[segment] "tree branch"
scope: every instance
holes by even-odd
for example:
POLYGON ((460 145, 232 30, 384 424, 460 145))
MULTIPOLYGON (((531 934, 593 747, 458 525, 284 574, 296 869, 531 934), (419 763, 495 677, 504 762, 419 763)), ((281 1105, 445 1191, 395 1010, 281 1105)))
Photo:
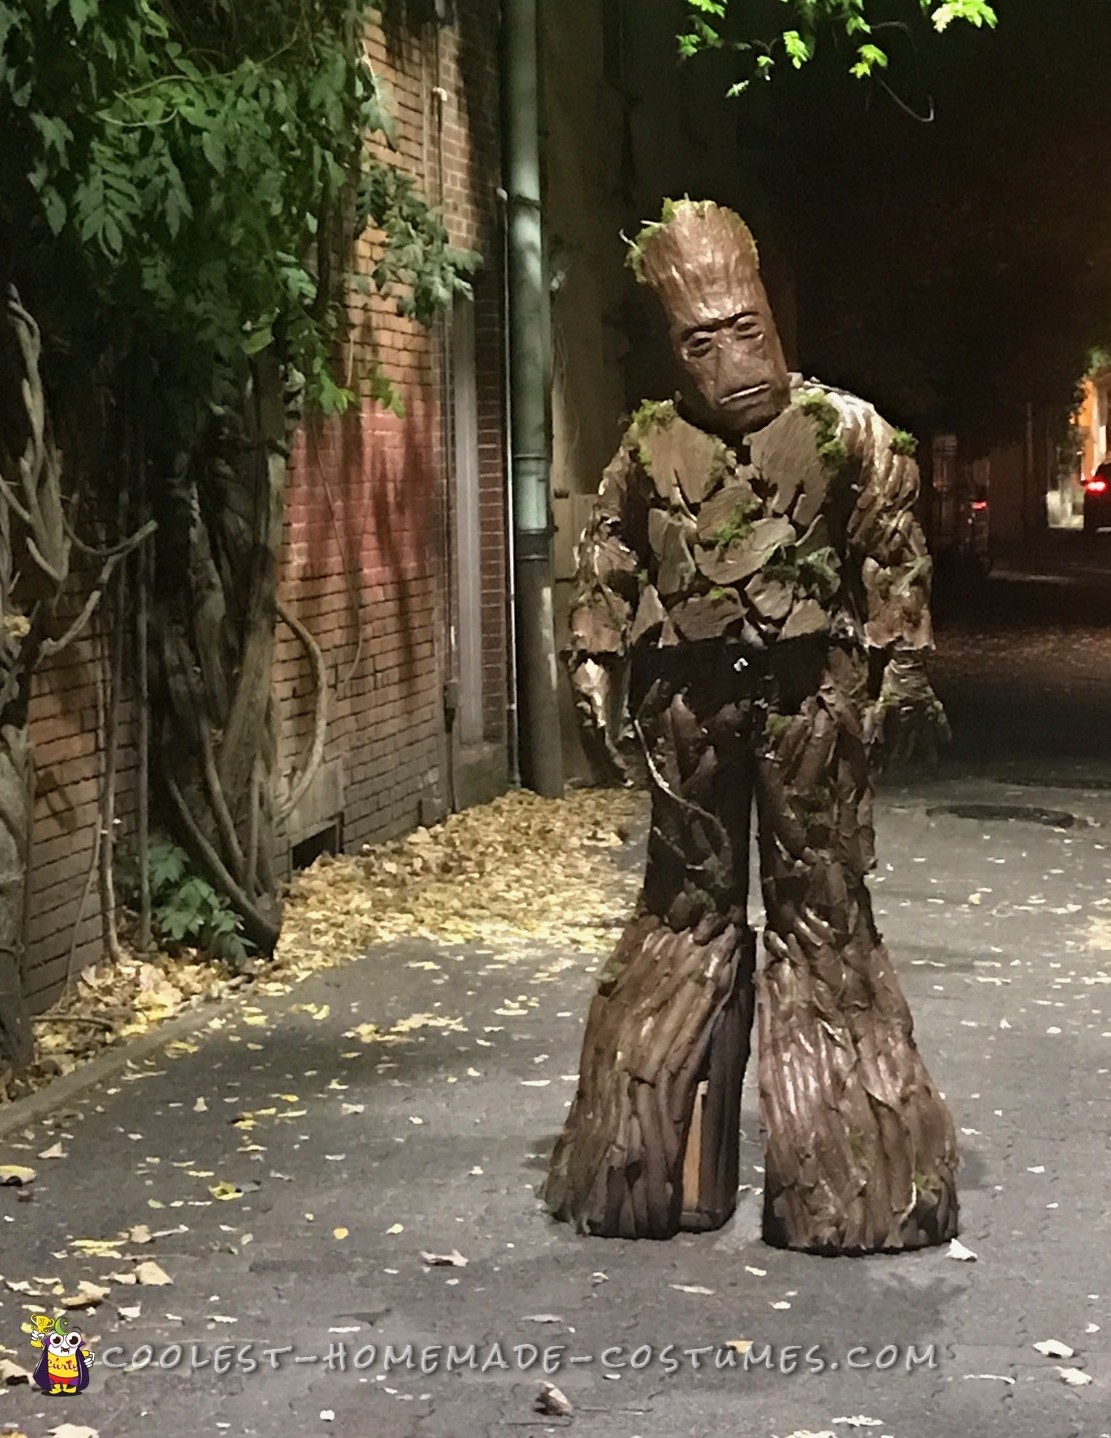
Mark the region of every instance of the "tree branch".
POLYGON ((112 554, 105 564, 80 613, 64 634, 57 639, 44 639, 40 652, 42 658, 46 658, 60 653, 82 634, 89 623, 116 566, 121 558, 157 529, 157 521, 151 520, 135 533, 125 547, 112 554))
POLYGON ((327 723, 327 676, 322 650, 305 626, 278 601, 275 606, 279 618, 290 627, 306 649, 313 672, 316 689, 316 702, 313 739, 307 761, 301 775, 293 786, 286 802, 276 814, 278 822, 285 822, 307 792, 323 760, 327 723))

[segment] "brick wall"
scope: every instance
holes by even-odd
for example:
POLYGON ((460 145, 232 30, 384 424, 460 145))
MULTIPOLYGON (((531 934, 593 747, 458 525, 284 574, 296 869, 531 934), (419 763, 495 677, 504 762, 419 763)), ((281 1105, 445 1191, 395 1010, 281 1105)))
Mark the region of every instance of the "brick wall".
MULTIPOLYGON (((313 421, 297 439, 291 461, 281 573, 282 600, 312 634, 325 659, 329 716, 324 769, 283 837, 292 846, 339 817, 346 848, 399 833, 444 812, 460 756, 447 731, 442 690, 454 671, 452 380, 446 323, 430 333, 397 315, 392 305, 375 297, 357 299, 343 361, 353 387, 364 387, 372 358, 382 364, 405 406, 402 419, 367 398, 341 418, 313 421)), ((443 208, 453 244, 480 250, 487 261, 474 286, 481 535, 484 736, 504 785, 507 699, 503 341, 497 23, 490 0, 460 0, 454 26, 425 25, 410 33, 371 32, 367 52, 391 91, 398 128, 397 160, 414 174, 424 195, 443 208)), ((34 1010, 55 999, 69 974, 101 956, 98 890, 91 873, 104 760, 96 707, 104 666, 102 631, 97 628, 42 672, 35 684, 30 718, 37 779, 25 987, 34 1010)), ((279 784, 288 785, 310 748, 315 700, 310 662, 292 631, 279 625, 273 674, 280 722, 279 784)), ((130 717, 126 715, 118 759, 117 810, 125 834, 134 808, 134 751, 130 717)), ((372 234, 359 243, 355 266, 370 269, 375 253, 372 234)))

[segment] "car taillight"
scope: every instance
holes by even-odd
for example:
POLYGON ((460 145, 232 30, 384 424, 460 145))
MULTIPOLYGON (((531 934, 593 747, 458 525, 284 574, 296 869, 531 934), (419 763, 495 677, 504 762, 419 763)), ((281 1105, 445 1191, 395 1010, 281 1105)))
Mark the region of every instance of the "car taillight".
POLYGON ((1085 488, 1090 493, 1103 493, 1108 489, 1107 481, 1101 478, 1094 478, 1087 481, 1085 488))
POLYGON ((974 501, 971 506, 972 510, 978 512, 986 511, 988 508, 988 503, 985 499, 978 501, 974 501))

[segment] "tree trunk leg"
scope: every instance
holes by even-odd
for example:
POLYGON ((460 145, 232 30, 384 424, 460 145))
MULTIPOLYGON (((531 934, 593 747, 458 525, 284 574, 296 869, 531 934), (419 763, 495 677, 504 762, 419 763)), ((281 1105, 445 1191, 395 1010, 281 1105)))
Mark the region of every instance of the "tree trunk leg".
POLYGON ((742 950, 734 990, 721 1012, 710 1046, 705 1077, 698 1085, 683 1167, 683 1195, 680 1228, 686 1231, 716 1230, 724 1225, 735 1210, 739 1176, 739 1152, 741 1091, 749 1057, 754 1000, 755 935, 746 930, 742 936, 742 950))
POLYGON ((554 1153, 544 1197, 551 1212, 586 1233, 631 1238, 669 1238, 683 1227, 705 1229, 726 1222, 736 1201, 740 1089, 748 1051, 753 1005, 754 946, 744 918, 752 776, 748 707, 731 700, 737 677, 718 657, 653 683, 638 710, 638 727, 645 747, 653 799, 653 818, 642 901, 604 970, 587 1021, 577 1095, 554 1153))
POLYGON ((668 1239, 683 1227, 685 1196, 690 1227, 720 1226, 731 1214, 736 1194, 736 1145, 734 1141, 731 1172, 722 1170, 717 1154, 730 1151, 725 1129, 733 1118, 739 1127, 739 1089, 748 1047, 748 1023, 751 1018, 751 950, 742 927, 713 917, 692 931, 676 932, 655 916, 642 914, 631 922, 610 962, 588 1016, 578 1092, 555 1152, 544 1197, 553 1215, 583 1232, 608 1237, 668 1239), (708 1093, 702 1108, 701 1143, 688 1170, 688 1142, 699 1084, 706 1080, 708 1093), (698 1176, 694 1192, 687 1195, 684 1172, 698 1176), (738 1093, 729 1096, 723 1088, 732 1081, 738 1093))
POLYGON ((956 1142, 951 1117, 916 1048, 910 1012, 875 924, 864 878, 872 853, 868 764, 858 719, 853 657, 835 653, 822 689, 781 719, 759 765, 757 790, 769 960, 759 978, 759 1066, 761 1101, 766 1131, 764 1238, 771 1244, 833 1255, 916 1248, 944 1242, 957 1233, 956 1142))

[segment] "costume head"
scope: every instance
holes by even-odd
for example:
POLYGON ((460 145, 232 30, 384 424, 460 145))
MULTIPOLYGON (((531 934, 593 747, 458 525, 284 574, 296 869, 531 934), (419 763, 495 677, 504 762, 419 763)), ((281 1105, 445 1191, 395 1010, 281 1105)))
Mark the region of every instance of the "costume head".
POLYGON ((630 263, 639 280, 654 290, 666 313, 674 353, 701 398, 709 424, 726 433, 747 434, 765 426, 785 408, 789 400, 789 380, 781 343, 760 277, 757 249, 750 231, 737 214, 710 201, 667 201, 660 221, 644 228, 630 250, 630 263))

